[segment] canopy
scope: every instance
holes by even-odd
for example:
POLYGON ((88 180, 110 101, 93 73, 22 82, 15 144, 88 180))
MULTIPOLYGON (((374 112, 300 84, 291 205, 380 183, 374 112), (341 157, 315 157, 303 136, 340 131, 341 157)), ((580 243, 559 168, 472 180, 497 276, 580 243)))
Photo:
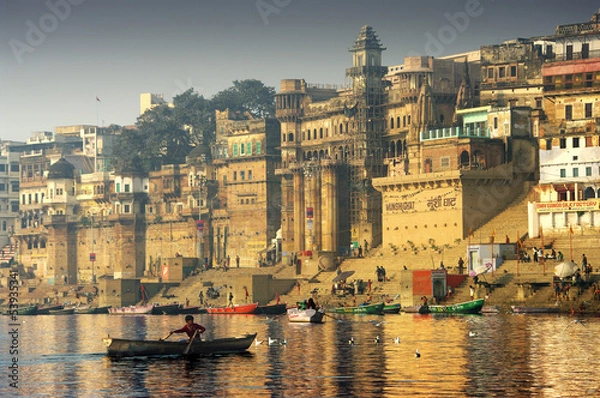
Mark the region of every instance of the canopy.
POLYGON ((469 272, 469 276, 474 277, 487 272, 492 268, 492 264, 488 262, 484 265, 481 265, 474 267, 474 269, 469 272))
POLYGON ((558 277, 562 278, 569 277, 575 274, 576 271, 578 267, 574 262, 563 262, 555 266, 555 275, 558 277))
POLYGON ((338 282, 346 279, 351 276, 356 272, 354 271, 343 271, 334 278, 333 278, 332 282, 338 282))

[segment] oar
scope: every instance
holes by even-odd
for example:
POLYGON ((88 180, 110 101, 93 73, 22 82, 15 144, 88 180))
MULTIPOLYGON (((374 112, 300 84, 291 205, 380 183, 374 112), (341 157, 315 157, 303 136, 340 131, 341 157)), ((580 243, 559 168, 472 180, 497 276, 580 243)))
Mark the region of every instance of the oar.
POLYGON ((193 342, 198 332, 198 330, 195 330, 193 335, 190 340, 190 341, 186 347, 183 353, 183 355, 188 355, 189 352, 193 342))
POLYGON ((324 313, 324 315, 331 318, 337 320, 335 321, 341 322, 341 319, 338 318, 333 316, 326 313, 324 313))

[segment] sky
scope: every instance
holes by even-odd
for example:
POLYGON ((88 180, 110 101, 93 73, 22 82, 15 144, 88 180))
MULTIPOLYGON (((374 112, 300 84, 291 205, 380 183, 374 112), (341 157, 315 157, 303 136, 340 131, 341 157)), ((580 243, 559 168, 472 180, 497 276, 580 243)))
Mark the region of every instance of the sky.
POLYGON ((0 139, 24 141, 35 131, 53 131, 56 126, 87 124, 103 126, 134 124, 139 114, 139 94, 147 92, 163 94, 167 100, 189 88, 208 98, 232 85, 233 80, 257 79, 279 91, 281 79, 301 78, 310 83, 345 84, 345 69, 351 65, 350 49, 362 25, 370 25, 374 28, 386 50, 383 55, 383 64, 389 66, 402 64, 405 56, 418 54, 440 56, 475 50, 483 45, 496 44, 509 39, 552 34, 556 25, 588 21, 600 5, 597 1, 529 0, 191 0, 0 0, 0 139))

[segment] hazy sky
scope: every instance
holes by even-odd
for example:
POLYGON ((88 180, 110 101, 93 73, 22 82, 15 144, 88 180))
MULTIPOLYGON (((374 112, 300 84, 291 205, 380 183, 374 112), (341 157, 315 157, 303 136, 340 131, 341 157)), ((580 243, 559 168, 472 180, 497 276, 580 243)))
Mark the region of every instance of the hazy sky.
POLYGON ((415 53, 439 56, 467 51, 513 38, 552 34, 556 25, 587 21, 600 5, 597 1, 535 0, 445 0, 187 0, 0 0, 0 139, 26 140, 33 131, 51 131, 58 125, 85 124, 134 124, 139 112, 139 94, 143 92, 163 93, 167 100, 191 87, 207 98, 232 85, 233 80, 256 78, 279 90, 280 79, 303 78, 310 83, 344 84, 344 69, 350 65, 349 49, 362 25, 372 25, 385 47, 384 65, 402 64, 404 56, 415 53))

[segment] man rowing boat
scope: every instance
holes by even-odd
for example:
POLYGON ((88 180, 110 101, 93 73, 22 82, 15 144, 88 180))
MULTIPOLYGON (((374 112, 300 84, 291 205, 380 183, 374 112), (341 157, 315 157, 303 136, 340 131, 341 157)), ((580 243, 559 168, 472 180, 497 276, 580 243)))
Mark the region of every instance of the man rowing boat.
POLYGON ((201 325, 194 323, 194 317, 188 314, 185 318, 186 324, 181 328, 176 330, 170 331, 168 335, 160 339, 161 341, 165 340, 175 333, 186 333, 190 340, 195 334, 197 338, 200 339, 200 336, 206 329, 201 325))

